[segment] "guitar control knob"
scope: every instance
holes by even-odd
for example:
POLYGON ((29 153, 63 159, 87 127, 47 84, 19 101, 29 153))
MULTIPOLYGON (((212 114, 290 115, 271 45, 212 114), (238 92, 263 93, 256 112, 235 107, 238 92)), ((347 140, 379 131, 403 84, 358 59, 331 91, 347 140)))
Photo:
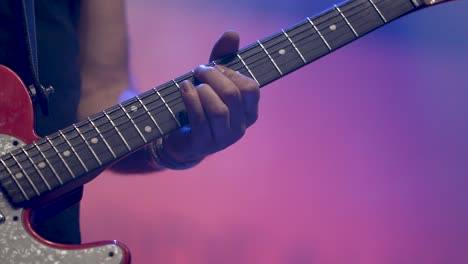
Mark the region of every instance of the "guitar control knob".
POLYGON ((0 212, 0 224, 3 224, 5 222, 5 218, 0 212))

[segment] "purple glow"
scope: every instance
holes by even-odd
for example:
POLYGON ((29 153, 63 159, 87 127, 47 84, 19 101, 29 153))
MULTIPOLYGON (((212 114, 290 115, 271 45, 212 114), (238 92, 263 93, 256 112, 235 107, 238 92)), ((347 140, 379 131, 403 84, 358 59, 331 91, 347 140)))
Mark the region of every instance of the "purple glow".
MULTIPOLYGON (((466 1, 411 15, 262 89, 260 119, 240 143, 208 159, 192 171, 166 172, 154 175, 122 177, 106 173, 86 186, 82 222, 84 240, 117 239, 128 245, 133 253, 134 263, 181 263, 331 264, 346 263, 361 264, 468 263, 468 198, 468 91, 465 78, 468 58, 467 46, 468 34, 454 26, 462 9, 467 7, 466 1), (420 26, 434 17, 440 19, 438 23, 446 25, 428 29, 420 26), (455 45, 446 37, 446 47, 436 35, 449 36, 451 31, 455 45), (429 30, 434 41, 429 43, 429 30)), ((228 2, 213 2, 210 8, 194 9, 184 1, 177 1, 159 5, 140 1, 128 2, 132 46, 132 68, 140 91, 173 78, 206 61, 212 44, 223 31, 235 27, 241 34, 245 45, 304 18, 290 13, 280 18, 273 11, 262 16, 255 10, 232 9, 228 2)), ((320 9, 310 8, 311 15, 320 9)))

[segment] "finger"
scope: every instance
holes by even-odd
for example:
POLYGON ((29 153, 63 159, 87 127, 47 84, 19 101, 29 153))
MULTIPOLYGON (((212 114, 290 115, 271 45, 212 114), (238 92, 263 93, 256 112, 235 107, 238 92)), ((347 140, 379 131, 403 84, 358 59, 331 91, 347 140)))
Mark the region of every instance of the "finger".
POLYGON ((259 85, 256 81, 248 77, 230 69, 223 66, 217 65, 215 68, 222 69, 224 75, 233 83, 238 87, 240 92, 243 106, 243 112, 245 115, 245 121, 247 126, 252 125, 258 118, 258 109, 260 97, 259 85))
POLYGON ((245 118, 244 111, 242 103, 242 98, 241 93, 238 87, 228 78, 220 71, 224 69, 220 67, 215 68, 211 67, 201 66, 195 69, 195 76, 200 82, 209 84, 208 85, 215 91, 218 96, 224 103, 228 108, 230 115, 230 125, 232 132, 241 135, 245 132, 245 118))
MULTIPOLYGON (((192 82, 186 81, 180 83, 181 96, 185 105, 189 121, 190 121, 191 136, 196 140, 190 141, 197 145, 196 141, 197 142, 205 142, 211 139, 211 131, 209 127, 209 123, 204 111, 201 100, 197 91, 192 82)), ((200 146, 198 146, 192 146, 196 148, 200 146)))
POLYGON ((232 141, 230 140, 231 136, 230 118, 230 114, 229 109, 224 103, 215 91, 208 84, 204 83, 197 86, 197 91, 203 107, 205 114, 210 125, 211 132, 214 142, 218 149, 227 147, 232 141))
POLYGON ((238 33, 233 31, 226 31, 218 40, 215 44, 211 52, 210 58, 209 60, 211 61, 216 60, 231 54, 237 52, 239 48, 240 39, 238 33))

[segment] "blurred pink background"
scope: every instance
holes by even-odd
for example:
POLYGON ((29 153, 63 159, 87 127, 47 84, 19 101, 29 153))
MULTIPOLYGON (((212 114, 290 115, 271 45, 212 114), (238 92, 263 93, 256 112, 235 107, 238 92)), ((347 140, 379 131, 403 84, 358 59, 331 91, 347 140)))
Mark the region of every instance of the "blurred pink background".
MULTIPOLYGON (((412 14, 262 89, 260 118, 239 143, 209 158, 197 167, 186 171, 167 171, 150 175, 116 175, 106 172, 86 186, 82 210, 82 229, 85 242, 114 238, 125 243, 132 251, 133 263, 196 264, 314 264, 363 264, 468 263, 468 86, 466 80, 468 64, 468 2, 459 1, 412 14)), ((251 0, 228 1, 200 0, 147 1, 133 0, 127 2, 131 45, 132 69, 137 89, 141 92, 178 76, 207 61, 211 46, 224 30, 233 29, 240 32, 243 46, 315 14, 336 2, 322 1, 251 0)))

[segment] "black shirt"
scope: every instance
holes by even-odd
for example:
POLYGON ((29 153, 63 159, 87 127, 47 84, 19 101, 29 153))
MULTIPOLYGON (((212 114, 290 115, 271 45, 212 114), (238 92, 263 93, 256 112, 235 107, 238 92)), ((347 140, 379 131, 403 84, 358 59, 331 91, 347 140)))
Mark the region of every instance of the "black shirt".
MULTIPOLYGON (((77 111, 80 95, 79 45, 78 27, 80 0, 36 0, 36 13, 37 47, 39 66, 39 75, 42 84, 46 86, 52 85, 56 91, 50 96, 49 115, 45 117, 36 105, 35 107, 35 131, 40 136, 45 136, 70 125, 76 121, 77 111)), ((12 69, 22 78, 26 85, 30 84, 31 77, 29 75, 21 10, 20 1, 16 0, 0 0, 0 63, 12 69)), ((36 227, 36 231, 46 238, 55 242, 66 243, 79 243, 78 212, 78 206, 74 206, 48 220, 44 223, 36 227)))

